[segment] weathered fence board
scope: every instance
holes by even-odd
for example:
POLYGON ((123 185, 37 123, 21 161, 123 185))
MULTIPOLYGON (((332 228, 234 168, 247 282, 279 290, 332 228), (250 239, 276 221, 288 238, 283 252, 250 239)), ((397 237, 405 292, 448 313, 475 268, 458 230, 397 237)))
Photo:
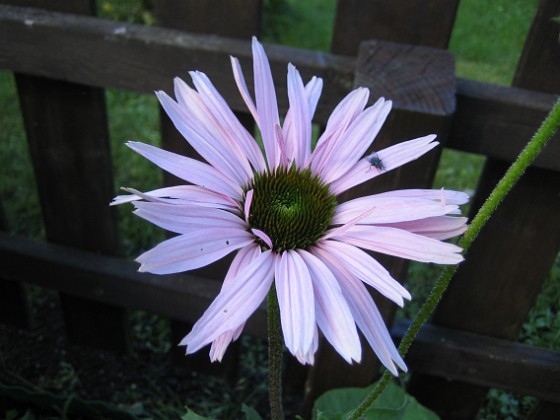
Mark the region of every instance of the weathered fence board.
MULTIPOLYGON (((174 76, 185 77, 189 69, 200 69, 201 65, 234 110, 245 111, 246 107, 240 98, 229 70, 229 55, 238 56, 245 68, 250 68, 250 42, 221 37, 209 37, 172 30, 102 20, 85 16, 67 15, 51 12, 0 5, 0 68, 8 70, 95 86, 149 93, 160 89, 171 91, 174 76), (88 46, 89 54, 84 54, 83 48, 74 48, 82 42, 88 46)), ((454 148, 484 155, 500 154, 504 159, 513 160, 526 140, 537 128, 555 100, 555 96, 516 88, 501 87, 457 78, 457 108, 453 119, 458 121, 476 137, 467 139, 452 126, 451 141, 454 148), (495 107, 483 107, 486 100, 497 103, 495 107), (477 124, 468 125, 469 119, 477 119, 477 124), (475 131, 483 122, 484 132, 475 131), (506 136, 497 136, 504 129, 506 136), (478 143, 477 135, 483 138, 478 143)), ((291 60, 306 76, 317 75, 325 79, 324 92, 329 92, 320 101, 316 118, 317 123, 323 124, 337 102, 352 88, 356 59, 348 57, 275 45, 267 45, 267 52, 278 80, 284 80, 287 62, 291 60)), ((552 141, 534 165, 559 171, 560 162, 556 157, 560 148, 557 141, 552 141)), ((281 112, 286 112, 287 98, 284 83, 277 86, 281 112)))

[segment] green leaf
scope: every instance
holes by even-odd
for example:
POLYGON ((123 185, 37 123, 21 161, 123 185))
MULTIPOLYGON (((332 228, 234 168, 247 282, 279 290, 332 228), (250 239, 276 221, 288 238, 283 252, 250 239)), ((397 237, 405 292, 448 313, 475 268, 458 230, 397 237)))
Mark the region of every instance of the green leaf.
POLYGON ((181 420, 214 420, 200 415, 199 415, 192 410, 187 407, 186 406, 187 412, 182 416, 181 420))
POLYGON ((262 420, 262 418, 258 413, 256 410, 251 407, 244 404, 242 406, 242 410, 245 415, 245 420, 262 420))
MULTIPOLYGON (((387 420, 437 420, 439 417, 433 412, 418 403, 413 397, 409 395, 399 386, 394 383, 390 383, 379 397, 363 416, 364 419, 387 420)), ((347 418, 370 392, 374 385, 364 388, 342 388, 329 391, 317 399, 314 406, 313 413, 313 420, 343 420, 347 418)))

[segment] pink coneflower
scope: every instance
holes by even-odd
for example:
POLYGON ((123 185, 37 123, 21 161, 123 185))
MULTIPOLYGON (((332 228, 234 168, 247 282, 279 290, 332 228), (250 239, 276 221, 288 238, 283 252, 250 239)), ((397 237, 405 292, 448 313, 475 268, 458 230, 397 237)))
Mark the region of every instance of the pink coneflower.
POLYGON ((396 376, 398 367, 406 372, 406 365, 397 351, 367 286, 371 287, 401 306, 411 295, 367 251, 374 251, 417 261, 456 265, 462 260, 460 247, 441 241, 460 234, 465 230, 466 218, 452 216, 468 198, 465 193, 442 190, 400 190, 365 196, 338 204, 337 196, 347 190, 419 157, 437 145, 434 135, 403 142, 364 157, 390 111, 391 103, 382 98, 368 107, 369 90, 361 87, 349 93, 334 110, 316 146, 312 148, 312 119, 322 88, 322 80, 314 77, 305 85, 296 67, 289 63, 287 81, 290 108, 281 125, 269 62, 261 44, 253 38, 254 102, 247 88, 238 60, 232 57, 234 77, 241 94, 260 131, 264 152, 250 133, 241 124, 207 77, 201 72, 190 72, 194 88, 175 78, 175 100, 162 91, 156 96, 176 127, 207 163, 172 153, 138 142, 127 142, 128 146, 160 167, 191 184, 164 188, 144 193, 129 189, 130 195, 116 197, 112 204, 133 202, 135 214, 178 235, 161 243, 137 258, 141 271, 162 274, 181 272, 208 265, 232 252, 236 253, 219 294, 182 342, 188 355, 211 343, 210 356, 213 361, 221 359, 229 343, 238 338, 247 320, 260 305, 274 284, 279 305, 285 347, 303 363, 313 363, 319 340, 319 330, 345 360, 359 362, 361 358, 360 330, 383 364, 396 376))

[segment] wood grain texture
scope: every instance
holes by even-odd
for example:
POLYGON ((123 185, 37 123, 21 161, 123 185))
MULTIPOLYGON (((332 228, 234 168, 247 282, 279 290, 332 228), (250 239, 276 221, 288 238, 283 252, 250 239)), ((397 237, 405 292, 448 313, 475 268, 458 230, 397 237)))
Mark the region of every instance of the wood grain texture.
POLYGON ((385 41, 367 41, 360 44, 354 84, 358 86, 364 85, 370 89, 373 98, 383 97, 392 101, 398 109, 407 111, 440 116, 447 116, 453 113, 455 109, 455 80, 453 55, 448 51, 429 47, 408 45, 385 41))

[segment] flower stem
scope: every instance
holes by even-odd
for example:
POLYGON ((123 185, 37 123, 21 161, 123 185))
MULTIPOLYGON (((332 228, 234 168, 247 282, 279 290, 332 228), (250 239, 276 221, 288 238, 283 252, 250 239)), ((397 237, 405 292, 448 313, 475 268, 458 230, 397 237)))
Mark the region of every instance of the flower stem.
POLYGON ((272 420, 280 420, 284 418, 282 404, 282 364, 283 346, 279 313, 279 307, 274 284, 269 291, 267 300, 268 320, 268 339, 269 369, 268 374, 270 415, 272 420))
MULTIPOLYGON (((498 206, 560 127, 560 98, 555 104, 533 137, 507 171, 491 193, 472 221, 459 243, 465 255, 472 243, 498 206)), ((454 265, 445 267, 428 297, 420 309, 403 337, 399 346, 399 352, 404 357, 421 327, 429 318, 435 309, 458 267, 454 265)), ((355 420, 361 417, 383 391, 391 378, 391 374, 386 370, 371 392, 356 409, 348 419, 355 420)))

